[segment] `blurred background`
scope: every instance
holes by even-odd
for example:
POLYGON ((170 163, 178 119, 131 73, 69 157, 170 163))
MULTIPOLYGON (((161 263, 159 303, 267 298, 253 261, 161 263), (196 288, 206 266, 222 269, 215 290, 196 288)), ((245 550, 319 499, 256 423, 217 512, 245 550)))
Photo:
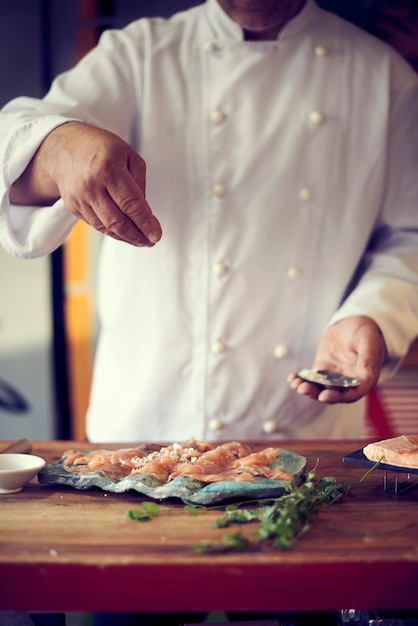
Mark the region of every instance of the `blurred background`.
MULTIPOLYGON (((87 406, 96 333, 95 298, 95 272, 101 235, 79 223, 64 245, 48 258, 27 261, 13 258, 0 249, 0 438, 65 439, 70 438, 85 439, 84 417, 87 406)), ((166 16, 199 3, 195 0, 2 0, 0 8, 0 107, 17 95, 43 96, 56 75, 70 67, 94 46, 104 29, 122 27, 134 19, 146 16, 166 16)), ((418 2, 414 0, 319 0, 318 4, 337 13, 391 44, 418 70, 418 2)), ((418 344, 411 351, 398 375, 369 397, 368 431, 371 436, 385 437, 405 433, 418 433, 418 344)))

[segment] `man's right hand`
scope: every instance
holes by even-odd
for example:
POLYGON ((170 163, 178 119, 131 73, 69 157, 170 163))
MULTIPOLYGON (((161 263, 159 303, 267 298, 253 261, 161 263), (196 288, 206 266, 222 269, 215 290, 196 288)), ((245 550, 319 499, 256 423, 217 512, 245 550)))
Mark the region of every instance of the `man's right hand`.
POLYGON ((161 238, 162 232, 160 224, 152 212, 145 198, 145 162, 126 142, 111 132, 79 122, 69 122, 55 129, 47 136, 24 173, 13 185, 10 192, 10 201, 16 204, 48 205, 61 197, 68 211, 101 232, 119 240, 138 246, 152 246, 161 238))

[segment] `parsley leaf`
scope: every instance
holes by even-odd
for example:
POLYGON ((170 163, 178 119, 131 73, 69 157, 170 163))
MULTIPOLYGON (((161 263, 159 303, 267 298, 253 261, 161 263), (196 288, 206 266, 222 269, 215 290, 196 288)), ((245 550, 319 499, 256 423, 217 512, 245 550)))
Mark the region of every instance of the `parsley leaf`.
POLYGON ((142 522, 149 521, 160 513, 160 507, 156 503, 147 501, 142 503, 143 510, 136 508, 129 510, 127 514, 127 518, 142 522))

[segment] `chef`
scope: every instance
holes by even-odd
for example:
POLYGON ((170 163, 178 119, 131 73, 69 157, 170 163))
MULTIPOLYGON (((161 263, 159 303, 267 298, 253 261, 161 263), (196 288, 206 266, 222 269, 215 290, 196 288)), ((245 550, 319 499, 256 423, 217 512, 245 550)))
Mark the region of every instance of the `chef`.
POLYGON ((91 441, 184 440, 191 436, 208 440, 361 437, 364 433, 365 394, 379 381, 394 372, 418 331, 418 81, 411 67, 388 46, 320 8, 311 0, 211 0, 168 19, 139 19, 123 29, 104 32, 98 46, 73 69, 58 77, 43 100, 21 97, 6 105, 0 117, 0 234, 2 246, 12 254, 26 259, 49 254, 60 245, 80 218, 103 233, 99 275, 100 330, 86 431, 91 441), (302 380, 295 372, 307 367, 327 368, 358 378, 360 386, 345 391, 323 390, 302 380))

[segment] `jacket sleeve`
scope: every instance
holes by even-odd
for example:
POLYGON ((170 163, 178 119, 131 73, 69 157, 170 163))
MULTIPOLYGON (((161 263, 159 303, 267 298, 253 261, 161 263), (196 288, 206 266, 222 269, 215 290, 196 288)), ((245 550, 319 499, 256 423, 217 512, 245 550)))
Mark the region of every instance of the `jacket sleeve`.
POLYGON ((137 86, 132 78, 132 69, 127 59, 135 57, 139 63, 139 58, 130 51, 134 37, 130 36, 128 31, 108 31, 104 33, 97 47, 83 58, 73 69, 58 76, 53 83, 49 92, 43 99, 23 97, 14 99, 2 109, 0 116, 0 160, 2 167, 0 182, 0 244, 12 255, 29 258, 49 254, 61 244, 77 221, 66 209, 61 199, 51 206, 41 207, 11 205, 9 198, 9 191, 12 184, 24 171, 46 136, 59 125, 75 120, 109 129, 128 141, 131 140, 134 115, 137 110, 133 91, 137 86))
POLYGON ((387 136, 387 153, 386 186, 383 193, 380 217, 351 290, 339 309, 331 320, 331 324, 351 315, 366 315, 374 319, 384 335, 387 351, 386 374, 394 370, 418 334, 418 177, 417 173, 418 155, 418 82, 414 76, 407 86, 397 91, 397 95, 392 104, 390 125, 387 136))

